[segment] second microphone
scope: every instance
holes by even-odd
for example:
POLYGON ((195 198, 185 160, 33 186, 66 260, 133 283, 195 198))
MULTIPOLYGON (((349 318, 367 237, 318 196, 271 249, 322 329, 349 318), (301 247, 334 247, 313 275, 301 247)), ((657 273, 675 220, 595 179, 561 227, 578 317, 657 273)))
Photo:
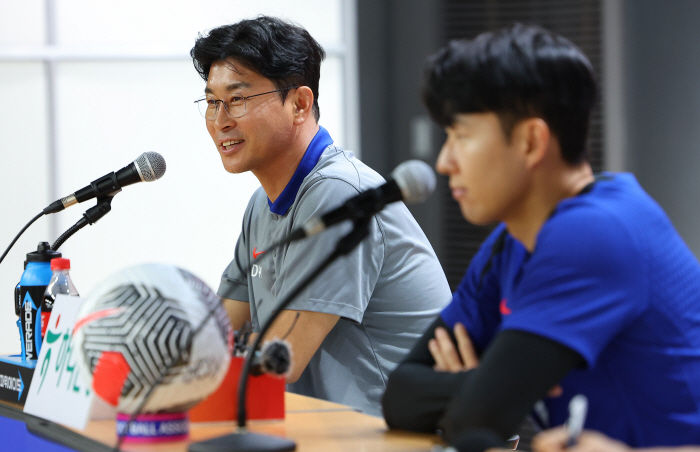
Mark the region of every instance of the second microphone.
POLYGON ((166 168, 165 160, 161 155, 155 152, 145 152, 139 156, 136 160, 116 172, 112 172, 94 181, 89 185, 71 194, 52 203, 43 210, 44 215, 55 213, 63 210, 75 204, 83 202, 93 198, 97 198, 118 193, 122 187, 139 182, 150 182, 159 179, 164 175, 166 168))

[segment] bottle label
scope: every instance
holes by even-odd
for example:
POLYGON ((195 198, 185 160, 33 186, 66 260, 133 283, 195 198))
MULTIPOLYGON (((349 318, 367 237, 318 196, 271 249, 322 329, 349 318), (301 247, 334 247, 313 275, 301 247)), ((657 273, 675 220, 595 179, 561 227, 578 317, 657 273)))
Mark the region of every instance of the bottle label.
POLYGON ((21 304, 20 309, 20 326, 24 352, 26 359, 37 359, 41 345, 41 331, 42 327, 41 312, 41 308, 44 296, 45 286, 21 286, 20 289, 21 304))
POLYGON ((52 293, 46 292, 44 298, 43 297, 42 308, 42 312, 46 312, 50 313, 53 307, 55 300, 55 295, 52 293))
POLYGON ((42 341, 44 340, 48 327, 49 319, 50 321, 51 312, 46 312, 42 311, 41 314, 41 337, 42 341))
POLYGON ((48 324, 52 310, 55 300, 55 296, 47 291, 44 295, 41 310, 41 337, 43 341, 48 327, 48 324))

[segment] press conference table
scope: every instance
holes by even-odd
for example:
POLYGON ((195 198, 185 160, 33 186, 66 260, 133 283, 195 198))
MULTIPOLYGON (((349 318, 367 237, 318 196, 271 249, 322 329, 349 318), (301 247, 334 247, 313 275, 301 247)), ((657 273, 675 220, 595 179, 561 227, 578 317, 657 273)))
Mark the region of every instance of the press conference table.
MULTIPOLYGON (((284 421, 253 421, 249 423, 249 431, 285 437, 296 442, 298 451, 304 452, 353 451, 389 451, 393 452, 428 451, 436 444, 441 444, 438 436, 389 431, 383 419, 358 412, 349 407, 321 400, 290 393, 285 393, 286 417, 284 421)), ((232 433, 235 428, 235 422, 219 422, 215 423, 190 423, 190 440, 179 442, 155 445, 123 445, 121 451, 166 451, 185 452, 190 443, 232 433)), ((81 434, 105 444, 113 446, 116 442, 115 421, 91 421, 81 434)))

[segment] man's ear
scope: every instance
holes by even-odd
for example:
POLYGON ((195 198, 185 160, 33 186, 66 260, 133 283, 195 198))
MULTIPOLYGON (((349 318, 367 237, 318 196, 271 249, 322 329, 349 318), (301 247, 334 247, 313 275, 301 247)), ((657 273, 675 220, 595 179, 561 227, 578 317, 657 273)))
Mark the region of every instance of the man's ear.
POLYGON ((531 168, 540 163, 546 155, 551 145, 551 132, 547 123, 543 119, 536 117, 532 117, 521 121, 516 124, 512 133, 512 138, 516 143, 528 167, 531 168))
POLYGON ((294 122, 297 126, 303 123, 310 117, 313 117, 312 112, 314 100, 314 96, 312 90, 307 86, 300 86, 295 91, 292 97, 293 103, 294 122))

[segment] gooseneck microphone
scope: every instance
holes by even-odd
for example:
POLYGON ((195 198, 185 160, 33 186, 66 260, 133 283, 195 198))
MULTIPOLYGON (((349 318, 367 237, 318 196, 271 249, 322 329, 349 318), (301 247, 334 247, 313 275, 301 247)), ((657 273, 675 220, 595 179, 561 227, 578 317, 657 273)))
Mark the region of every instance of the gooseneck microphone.
POLYGON ((420 160, 409 160, 397 166, 386 183, 378 187, 363 192, 347 200, 343 205, 320 216, 311 218, 299 228, 291 232, 279 245, 304 238, 318 233, 333 225, 345 220, 357 220, 371 216, 381 211, 387 204, 398 201, 409 203, 423 202, 434 191, 436 183, 434 171, 428 164, 420 160))
MULTIPOLYGON (((272 313, 262 325, 249 349, 255 351, 269 329, 280 313, 284 311, 295 298, 338 257, 349 254, 368 234, 371 217, 389 203, 401 200, 409 203, 425 200, 435 188, 435 177, 431 167, 422 161, 415 160, 405 162, 398 166, 384 185, 361 193, 347 201, 341 206, 317 219, 312 219, 276 246, 320 232, 330 226, 344 220, 353 220, 354 228, 336 243, 335 250, 322 262, 293 287, 283 300, 278 303, 272 313)), ((291 359, 288 348, 283 341, 273 341, 269 347, 260 353, 259 359, 253 352, 248 354, 240 374, 238 389, 238 430, 234 433, 191 444, 187 447, 189 452, 240 452, 263 451, 296 451, 296 443, 281 437, 252 433, 246 429, 247 416, 246 411, 246 393, 248 377, 251 373, 260 371, 269 373, 282 374, 288 372, 291 359)))
POLYGON ((58 212, 77 203, 83 202, 93 198, 99 198, 109 195, 113 195, 121 191, 121 188, 138 182, 149 182, 154 181, 160 178, 165 174, 166 166, 163 156, 155 152, 145 152, 138 157, 135 161, 116 172, 112 172, 94 181, 89 185, 68 196, 55 201, 43 210, 43 214, 50 214, 58 212))

